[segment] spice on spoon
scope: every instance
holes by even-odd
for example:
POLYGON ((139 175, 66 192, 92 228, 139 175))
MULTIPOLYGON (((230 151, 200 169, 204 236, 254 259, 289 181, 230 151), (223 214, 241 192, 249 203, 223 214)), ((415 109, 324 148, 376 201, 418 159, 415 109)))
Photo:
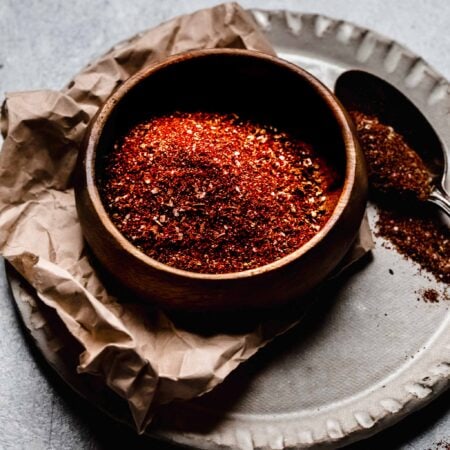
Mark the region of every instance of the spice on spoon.
POLYGON ((197 112, 178 112, 173 114, 155 116, 131 129, 101 161, 104 165, 99 181, 100 192, 106 209, 119 231, 139 249, 156 260, 177 268, 200 273, 227 273, 255 268, 275 261, 299 248, 308 241, 324 226, 334 209, 341 191, 337 173, 311 145, 271 126, 256 123, 233 114, 197 112))
POLYGON ((369 115, 356 111, 351 111, 350 115, 355 124, 359 140, 366 158, 369 179, 372 190, 382 194, 394 194, 408 197, 423 201, 427 200, 432 190, 431 177, 428 170, 423 161, 416 151, 410 147, 403 137, 390 126, 381 123, 377 117, 369 115))
POLYGON ((355 124, 359 141, 368 163, 369 180, 372 193, 393 194, 394 201, 388 196, 383 197, 375 196, 379 214, 377 224, 377 235, 387 239, 399 253, 419 264, 421 268, 433 274, 438 281, 450 284, 450 230, 439 218, 432 209, 421 203, 428 198, 432 188, 430 175, 423 161, 415 150, 411 148, 403 137, 391 127, 382 123, 375 117, 353 110, 350 114, 355 124))

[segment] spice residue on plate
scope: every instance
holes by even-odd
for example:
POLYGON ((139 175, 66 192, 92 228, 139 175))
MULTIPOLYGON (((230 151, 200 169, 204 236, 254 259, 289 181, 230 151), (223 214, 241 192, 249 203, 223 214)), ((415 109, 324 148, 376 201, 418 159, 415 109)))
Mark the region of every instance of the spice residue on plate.
POLYGON ((429 450, 450 450, 450 437, 446 439, 444 439, 442 440, 432 445, 436 446, 428 449, 429 450))
POLYGON ((378 208, 377 235, 387 239, 399 253, 419 264, 421 268, 433 274, 438 281, 450 284, 450 230, 442 221, 432 207, 423 203, 428 197, 432 188, 430 175, 422 159, 400 134, 391 127, 380 122, 376 117, 355 111, 350 113, 355 123, 360 144, 368 163, 370 184, 372 193, 395 194, 391 196, 373 196, 378 208))
POLYGON ((387 194, 393 194, 411 197, 424 202, 429 196, 432 188, 430 174, 422 159, 415 150, 410 147, 403 137, 390 126, 380 122, 378 118, 358 111, 351 111, 350 114, 356 126, 358 137, 366 158, 370 183, 372 190, 378 193, 387 194))
POLYGON ((437 303, 441 301, 439 300, 446 300, 444 301, 450 300, 449 295, 447 291, 443 292, 439 292, 438 290, 432 288, 428 288, 426 289, 422 289, 416 292, 420 297, 418 298, 419 302, 421 300, 425 302, 426 303, 437 303))
POLYGON ((434 275, 436 279, 445 283, 450 283, 450 229, 429 211, 426 207, 420 211, 390 210, 379 208, 379 217, 377 223, 377 235, 388 239, 400 253, 418 263, 421 267, 434 275))
POLYGON ((269 125, 259 124, 232 114, 197 112, 178 112, 173 114, 155 116, 131 129, 126 136, 116 142, 111 152, 105 156, 99 182, 103 202, 113 222, 125 237, 144 253, 161 262, 185 270, 204 273, 228 273, 259 267, 277 260, 296 250, 313 237, 327 222, 338 200, 341 190, 338 174, 311 145, 269 125))

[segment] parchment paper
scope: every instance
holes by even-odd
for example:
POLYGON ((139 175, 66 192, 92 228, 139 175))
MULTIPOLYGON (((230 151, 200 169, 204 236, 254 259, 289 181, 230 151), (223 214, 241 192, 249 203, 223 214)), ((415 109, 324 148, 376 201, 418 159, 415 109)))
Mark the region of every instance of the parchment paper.
MULTIPOLYGON (((9 93, 2 107, 1 130, 5 139, 0 157, 0 252, 34 288, 40 300, 55 310, 69 331, 85 350, 80 356, 79 371, 99 375, 110 388, 127 401, 139 432, 143 432, 152 419, 156 406, 177 399, 189 399, 209 391, 222 381, 230 372, 273 338, 289 329, 299 321, 301 313, 296 315, 279 313, 269 320, 249 323, 248 329, 240 332, 203 335, 177 326, 161 311, 151 311, 128 298, 116 299, 106 291, 90 262, 77 217, 72 182, 73 172, 80 144, 87 126, 99 107, 120 83, 140 69, 169 55, 196 48, 223 47, 248 48, 273 53, 270 45, 248 14, 236 4, 229 3, 174 19, 115 47, 108 54, 89 65, 62 91, 42 91, 9 93)), ((341 268, 346 267, 367 252, 373 245, 366 220, 358 238, 341 268)))

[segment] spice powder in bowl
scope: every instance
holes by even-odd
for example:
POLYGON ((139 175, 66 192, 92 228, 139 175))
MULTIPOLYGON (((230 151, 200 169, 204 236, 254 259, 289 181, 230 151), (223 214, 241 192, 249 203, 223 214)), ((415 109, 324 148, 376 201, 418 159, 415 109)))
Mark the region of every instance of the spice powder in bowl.
POLYGON ((367 196, 367 180, 364 161, 346 112, 333 94, 312 75, 295 65, 264 53, 237 49, 206 49, 179 54, 147 67, 123 83, 105 103, 90 128, 80 155, 75 188, 77 209, 84 236, 94 255, 105 270, 105 277, 119 293, 128 291, 140 300, 158 305, 167 310, 214 312, 256 310, 279 306, 301 298, 326 278, 336 267, 351 247, 363 219, 367 196))
POLYGON ((299 138, 269 125, 255 122, 235 114, 211 112, 176 112, 153 116, 135 126, 114 144, 112 151, 103 156, 102 171, 99 177, 99 188, 104 206, 117 229, 138 249, 158 261, 173 267, 193 272, 217 274, 237 272, 269 264, 295 251, 312 238, 326 224, 338 201, 342 187, 339 174, 313 146, 299 138))

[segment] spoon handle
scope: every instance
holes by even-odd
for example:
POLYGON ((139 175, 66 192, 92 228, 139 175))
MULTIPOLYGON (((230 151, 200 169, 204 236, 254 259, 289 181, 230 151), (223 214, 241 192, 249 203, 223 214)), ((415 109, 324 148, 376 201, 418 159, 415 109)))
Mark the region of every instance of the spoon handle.
POLYGON ((446 191, 435 188, 431 193, 429 197, 429 201, 439 206, 443 212, 444 211, 450 218, 450 196, 446 191))

